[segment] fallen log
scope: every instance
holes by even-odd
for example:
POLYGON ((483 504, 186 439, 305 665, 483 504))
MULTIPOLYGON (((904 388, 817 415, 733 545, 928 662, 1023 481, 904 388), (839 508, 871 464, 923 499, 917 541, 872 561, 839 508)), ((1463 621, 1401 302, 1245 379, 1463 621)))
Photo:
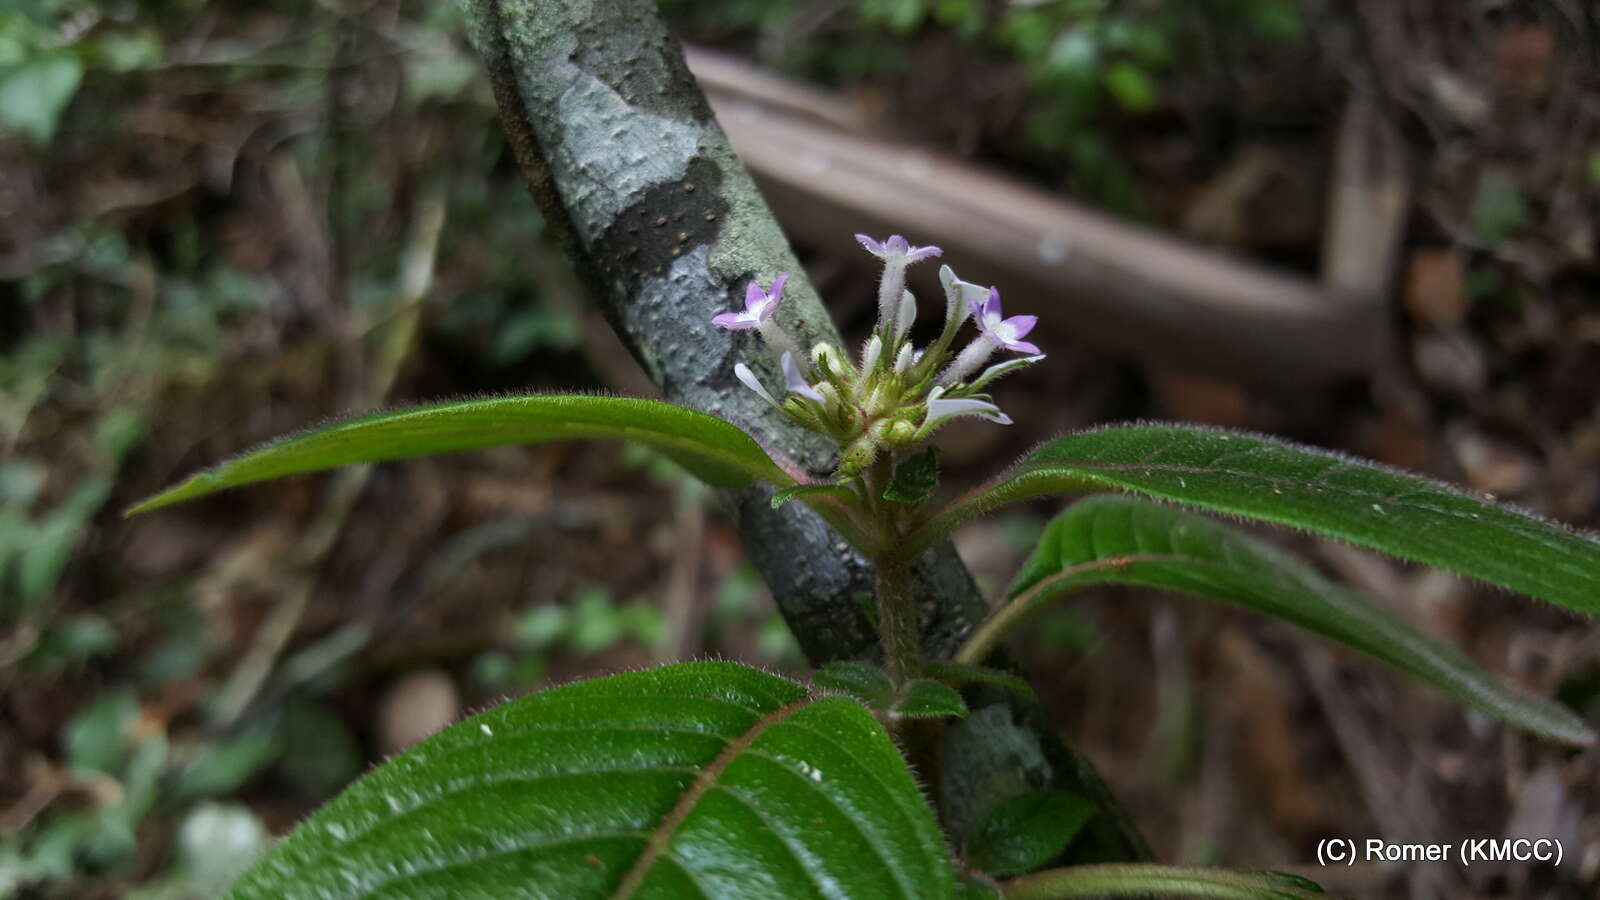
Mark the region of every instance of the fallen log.
POLYGON ((733 147, 753 173, 785 228, 813 245, 846 248, 852 232, 905 232, 914 242, 940 244, 966 279, 996 285, 1057 330, 1132 353, 1156 366, 1255 382, 1315 384, 1368 373, 1386 356, 1388 322, 1382 305, 1126 222, 981 167, 879 134, 849 103, 709 51, 692 48, 687 57, 733 147))

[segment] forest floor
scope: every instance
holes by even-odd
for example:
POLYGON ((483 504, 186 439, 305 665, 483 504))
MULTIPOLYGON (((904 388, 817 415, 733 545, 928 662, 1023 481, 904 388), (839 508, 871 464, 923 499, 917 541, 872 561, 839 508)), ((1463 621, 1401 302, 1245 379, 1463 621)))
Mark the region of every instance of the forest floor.
MULTIPOLYGON (((566 268, 508 160, 485 85, 450 13, 410 3, 251 5, 215 0, 184 11, 0 13, 0 50, 21 54, 0 71, 43 98, 68 70, 76 80, 60 107, 0 112, 0 477, 0 897, 210 896, 243 861, 373 763, 470 711, 553 682, 709 654, 803 676, 808 668, 708 492, 661 459, 611 446, 512 448, 276 482, 125 521, 121 508, 182 475, 271 437, 353 409, 507 390, 650 390, 566 268), (227 834, 235 854, 195 851, 227 834)), ((1431 474, 1589 530, 1600 527, 1600 24, 1559 4, 1498 4, 1493 14, 1420 0, 1404 4, 1237 4, 1296 13, 1299 28, 1188 46, 1161 17, 1007 21, 1006 38, 964 36, 965 19, 885 19, 874 4, 781 3, 756 16, 737 3, 664 4, 685 37, 830 86, 897 136, 1030 181, 1235 258, 1320 278, 1343 99, 1354 83, 1377 91, 1412 157, 1384 295, 1382 364, 1329 385, 1275 376, 1223 380, 1085 343, 1074 332, 1072 298, 1007 294, 1007 311, 1041 316, 1037 340, 1052 356, 996 390, 1016 426, 959 425, 942 441, 947 482, 972 482, 1054 433, 1110 421, 1155 417, 1268 432, 1431 474), (1070 33, 1107 42, 1079 83, 1050 66, 1070 33)), ((1051 611, 1015 646, 1065 733, 1088 751, 1164 860, 1296 871, 1353 897, 1591 898, 1600 884, 1600 750, 1575 753, 1515 734, 1363 659, 1239 611, 1144 591, 1107 589, 1051 611), (1546 835, 1564 842, 1563 865, 1315 867, 1316 841, 1333 836, 1413 842, 1546 835)), ((1532 601, 1331 544, 1279 533, 1272 538, 1515 683, 1600 718, 1600 629, 1532 601)), ((987 593, 999 593, 1057 503, 973 523, 956 542, 987 593)), ((847 332, 860 332, 872 300, 870 261, 797 241, 803 264, 847 332)))

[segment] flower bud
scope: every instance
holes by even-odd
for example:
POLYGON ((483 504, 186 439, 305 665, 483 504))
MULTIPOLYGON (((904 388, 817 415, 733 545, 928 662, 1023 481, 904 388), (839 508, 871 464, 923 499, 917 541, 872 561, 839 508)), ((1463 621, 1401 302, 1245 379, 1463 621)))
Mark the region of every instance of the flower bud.
POLYGON ((886 445, 901 447, 915 443, 919 429, 916 425, 909 421, 902 419, 897 419, 892 421, 884 432, 883 441, 886 445))
POLYGON ((910 342, 902 345, 898 353, 893 366, 893 371, 898 374, 902 374, 909 370, 911 366, 916 360, 916 352, 910 342))
POLYGON ((849 362, 840 349, 827 342, 819 342, 812 348, 811 357, 813 364, 825 377, 834 382, 848 382, 855 374, 849 362))
POLYGON ((821 396, 823 405, 830 409, 836 409, 843 405, 841 399, 839 392, 833 384, 824 382, 818 384, 815 388, 815 392, 821 396))
POLYGON ((808 429, 818 431, 824 430, 821 422, 815 411, 799 397, 791 395, 783 400, 779 406, 780 410, 792 420, 808 429))
POLYGON ((843 453, 835 473, 835 477, 853 477, 871 465, 876 459, 880 451, 878 444, 869 436, 863 436, 851 444, 843 453))

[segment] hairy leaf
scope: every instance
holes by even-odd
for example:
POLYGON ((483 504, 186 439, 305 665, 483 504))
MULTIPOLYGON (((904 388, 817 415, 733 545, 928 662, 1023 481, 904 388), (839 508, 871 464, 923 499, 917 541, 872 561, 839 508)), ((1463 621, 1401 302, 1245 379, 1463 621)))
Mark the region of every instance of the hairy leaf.
POLYGON ((904 686, 888 711, 895 716, 910 718, 932 718, 963 717, 968 714, 968 709, 960 694, 950 687, 938 681, 930 679, 916 679, 904 686))
POLYGON ((1033 610, 1061 593, 1093 584, 1113 582, 1162 588, 1219 600, 1282 619, 1369 654, 1502 721, 1559 741, 1590 744, 1596 736, 1576 715, 1554 701, 1530 696, 1495 679, 1453 648, 1432 639, 1353 592, 1328 581, 1307 566, 1264 543, 1216 521, 1164 505, 1126 496, 1100 495, 1081 500, 1051 522, 1011 589, 1012 601, 981 626, 970 646, 976 655, 1033 610))
POLYGON ((1055 790, 1027 791, 1000 801, 988 809, 974 826, 966 841, 966 858, 969 863, 992 875, 999 876, 1017 875, 1044 865, 1061 853, 1097 811, 1093 803, 1072 793, 1055 790))
POLYGON ((811 679, 815 685, 826 690, 840 692, 854 697, 875 710, 888 704, 893 694, 893 685, 887 674, 882 668, 865 663, 849 661, 842 661, 827 664, 816 671, 811 679))
POLYGON ((1236 872, 1216 869, 1140 864, 1108 864, 1080 866, 1051 870, 1011 880, 1002 884, 1002 895, 1008 900, 1102 900, 1106 898, 1207 898, 1211 900, 1326 900, 1327 895, 1313 882, 1297 876, 1272 872, 1236 872))
POLYGON ((668 403, 645 399, 587 395, 529 395, 462 401, 383 412, 335 423, 277 440, 197 475, 130 508, 131 515, 245 484, 356 463, 398 459, 513 444, 532 444, 558 440, 605 438, 639 441, 672 458, 701 479, 717 487, 739 487, 760 479, 786 487, 794 481, 778 467, 749 435, 719 418, 668 403))
POLYGON ((1561 525, 1473 496, 1441 483, 1328 452, 1289 445, 1262 436, 1177 425, 1141 424, 1103 428, 1054 440, 1034 451, 998 482, 954 503, 931 518, 908 542, 905 553, 917 552, 961 521, 1006 502, 1065 491, 1121 489, 1233 515, 1295 527, 1487 581, 1580 612, 1600 615, 1600 542, 1561 525))
POLYGON ((882 495, 884 499, 899 503, 918 503, 931 494, 938 486, 938 449, 931 445, 899 464, 889 484, 885 486, 882 495))
POLYGON ((1031 702, 1037 698, 1030 685, 1020 677, 1004 671, 973 664, 936 662, 926 662, 924 668, 929 676, 957 688, 979 686, 1012 692, 1031 702))
POLYGON ((365 777, 302 825, 234 887, 235 898, 455 897, 622 898, 951 898, 954 871, 936 824, 894 744, 868 711, 847 697, 817 697, 798 684, 732 663, 702 661, 567 685, 510 702, 446 730, 365 777))

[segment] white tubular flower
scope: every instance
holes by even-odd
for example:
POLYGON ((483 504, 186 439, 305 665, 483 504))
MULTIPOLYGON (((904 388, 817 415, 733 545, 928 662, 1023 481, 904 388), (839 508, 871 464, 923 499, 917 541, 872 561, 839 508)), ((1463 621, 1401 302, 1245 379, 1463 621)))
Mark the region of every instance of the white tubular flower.
POLYGON ((748 388, 760 396, 773 406, 779 406, 778 402, 773 396, 761 383, 754 373, 746 364, 739 362, 734 365, 734 372, 737 378, 748 388))
POLYGON ((916 362, 918 354, 910 343, 902 344, 893 366, 893 371, 898 374, 904 374, 916 362))
POLYGON ((941 265, 939 272, 939 278, 947 296, 946 319, 946 330, 952 332, 964 322, 973 303, 985 299, 988 289, 983 286, 961 280, 948 265, 941 265))
POLYGON ((823 396, 816 391, 803 376, 796 362, 792 353, 784 352, 781 358, 781 366, 785 377, 787 390, 806 399, 821 404, 825 402, 823 396))
POLYGON ((911 291, 902 289, 900 304, 894 321, 890 343, 891 347, 899 345, 909 334, 916 318, 917 306, 915 298, 911 291))
POLYGON ((863 351, 861 370, 863 374, 869 375, 874 370, 883 351, 883 341, 880 335, 873 334, 866 344, 863 351))
POLYGON ((936 387, 931 390, 927 402, 927 411, 919 431, 919 436, 925 436, 951 418, 967 415, 976 415, 1002 425, 1012 424, 1012 420, 992 403, 970 398, 942 399, 944 387, 936 387))

